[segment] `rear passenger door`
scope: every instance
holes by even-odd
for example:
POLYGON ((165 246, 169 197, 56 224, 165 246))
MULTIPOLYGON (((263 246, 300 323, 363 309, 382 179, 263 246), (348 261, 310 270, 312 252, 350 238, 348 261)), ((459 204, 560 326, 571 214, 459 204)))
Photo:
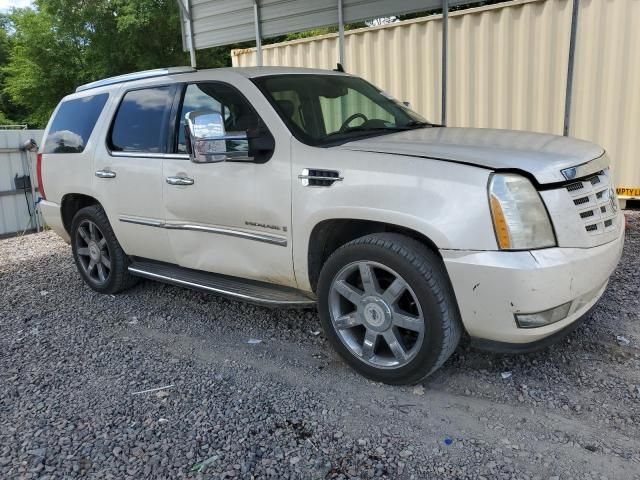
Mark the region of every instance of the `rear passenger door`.
POLYGON ((175 262, 164 225, 163 185, 164 179, 162 174, 163 160, 167 153, 168 133, 171 129, 170 121, 176 89, 176 85, 161 85, 144 88, 122 87, 120 98, 115 104, 111 123, 105 125, 104 142, 100 145, 94 158, 94 189, 103 205, 118 239, 127 254, 167 262, 175 262))

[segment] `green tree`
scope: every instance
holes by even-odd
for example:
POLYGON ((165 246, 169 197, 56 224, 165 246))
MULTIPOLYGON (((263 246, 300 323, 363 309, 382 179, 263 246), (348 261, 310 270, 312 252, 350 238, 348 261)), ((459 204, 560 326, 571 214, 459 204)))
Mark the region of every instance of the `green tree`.
POLYGON ((17 106, 22 108, 23 113, 18 120, 38 127, 45 124, 51 112, 61 97, 73 90, 76 84, 87 78, 83 66, 83 50, 85 46, 80 39, 61 35, 56 29, 56 20, 46 12, 27 9, 13 11, 11 18, 14 31, 8 65, 2 70, 5 75, 5 90, 17 106))
MULTIPOLYGON (((12 103, 10 97, 3 91, 2 87, 5 82, 5 74, 0 69, 0 124, 5 125, 13 123, 12 119, 16 113, 16 107, 12 103)), ((8 62, 11 46, 10 37, 7 32, 7 26, 9 25, 9 21, 7 17, 3 15, 0 15, 0 66, 4 65, 8 62)))
MULTIPOLYGON (((35 8, 14 10, 9 17, 11 24, 3 29, 3 33, 11 31, 8 61, 2 59, 2 39, 0 35, 0 65, 4 65, 1 71, 4 77, 3 90, 21 111, 15 118, 36 127, 42 127, 61 98, 70 93, 80 84, 115 75, 147 69, 188 64, 190 59, 182 47, 178 4, 173 0, 36 0, 35 8)), ((230 46, 198 52, 198 67, 217 67, 230 65, 230 46)))

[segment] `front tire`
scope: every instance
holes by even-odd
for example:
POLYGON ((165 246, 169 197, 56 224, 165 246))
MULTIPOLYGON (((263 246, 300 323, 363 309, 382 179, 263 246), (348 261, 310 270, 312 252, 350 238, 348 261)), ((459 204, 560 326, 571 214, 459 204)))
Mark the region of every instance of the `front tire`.
POLYGON ((318 283, 318 293, 320 318, 326 335, 332 345, 347 363, 367 378, 389 384, 414 384, 432 373, 444 363, 457 347, 462 331, 462 326, 454 294, 441 259, 432 251, 417 241, 394 232, 368 235, 347 243, 334 252, 324 265, 318 283))
POLYGON ((73 256, 80 275, 88 286, 99 293, 114 294, 131 287, 137 282, 137 278, 130 275, 128 271, 129 259, 117 240, 102 206, 94 205, 79 210, 73 218, 71 229, 71 241, 73 256))

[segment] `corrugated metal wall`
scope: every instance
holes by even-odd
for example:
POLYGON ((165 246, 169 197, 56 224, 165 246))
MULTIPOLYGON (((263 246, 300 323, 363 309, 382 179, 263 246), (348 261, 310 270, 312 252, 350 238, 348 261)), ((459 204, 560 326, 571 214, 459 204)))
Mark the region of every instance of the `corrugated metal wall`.
MULTIPOLYGON (((345 33, 345 47, 346 67, 349 72, 359 75, 403 101, 409 101, 413 108, 431 120, 438 121, 440 108, 441 62, 441 16, 435 16, 428 19, 413 20, 390 26, 353 30, 345 33)), ((333 34, 279 44, 263 46, 263 65, 268 66, 291 66, 330 69, 335 68, 338 55, 338 40, 337 35, 333 34)), ((256 62, 255 49, 232 50, 233 66, 253 66, 256 62)))
MULTIPOLYGON (((517 0, 510 2, 449 13, 449 67, 447 109, 448 125, 518 129, 562 134, 563 128, 572 8, 572 0, 517 0)), ((640 121, 640 29, 637 24, 640 14, 640 0, 580 0, 570 135, 600 143, 609 151, 614 162, 618 186, 640 188, 640 137, 635 131, 640 121)), ((401 100, 409 101, 414 109, 436 123, 441 119, 441 15, 436 15, 385 26, 346 32, 346 69, 365 78, 401 100)), ((327 35, 262 47, 264 65, 334 68, 338 53, 337 35, 327 35)), ((255 48, 232 51, 233 66, 255 66, 255 48)))
POLYGON ((449 27, 449 74, 447 108, 448 124, 452 126, 507 128, 562 134, 572 6, 571 0, 551 0, 516 4, 509 7, 476 9, 464 14, 451 16, 449 27))
MULTIPOLYGON (((22 232, 26 228, 31 229, 34 225, 30 219, 27 201, 23 191, 15 192, 15 176, 28 175, 27 161, 31 162, 32 173, 34 184, 36 183, 35 166, 35 154, 17 151, 19 147, 30 139, 34 139, 39 145, 43 134, 43 130, 0 130, 0 235, 22 232)), ((31 193, 28 192, 27 198, 31 201, 31 193)))
POLYGON ((619 187, 640 188, 640 0, 581 0, 580 4, 573 94, 570 135, 590 140, 602 145, 607 149, 613 161, 616 182, 619 187))

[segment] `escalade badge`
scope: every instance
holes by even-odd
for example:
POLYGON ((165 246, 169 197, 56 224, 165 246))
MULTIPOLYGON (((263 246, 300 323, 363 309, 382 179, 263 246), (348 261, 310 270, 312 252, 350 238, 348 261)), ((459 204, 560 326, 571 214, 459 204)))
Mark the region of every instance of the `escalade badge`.
POLYGON ((287 227, 285 226, 279 227, 281 226, 267 224, 256 222, 249 221, 245 221, 245 225, 250 226, 258 227, 268 229, 282 231, 287 232, 287 227))
POLYGON ((610 206, 613 213, 616 214, 618 209, 617 201, 615 191, 612 189, 610 189, 609 196, 610 206))

